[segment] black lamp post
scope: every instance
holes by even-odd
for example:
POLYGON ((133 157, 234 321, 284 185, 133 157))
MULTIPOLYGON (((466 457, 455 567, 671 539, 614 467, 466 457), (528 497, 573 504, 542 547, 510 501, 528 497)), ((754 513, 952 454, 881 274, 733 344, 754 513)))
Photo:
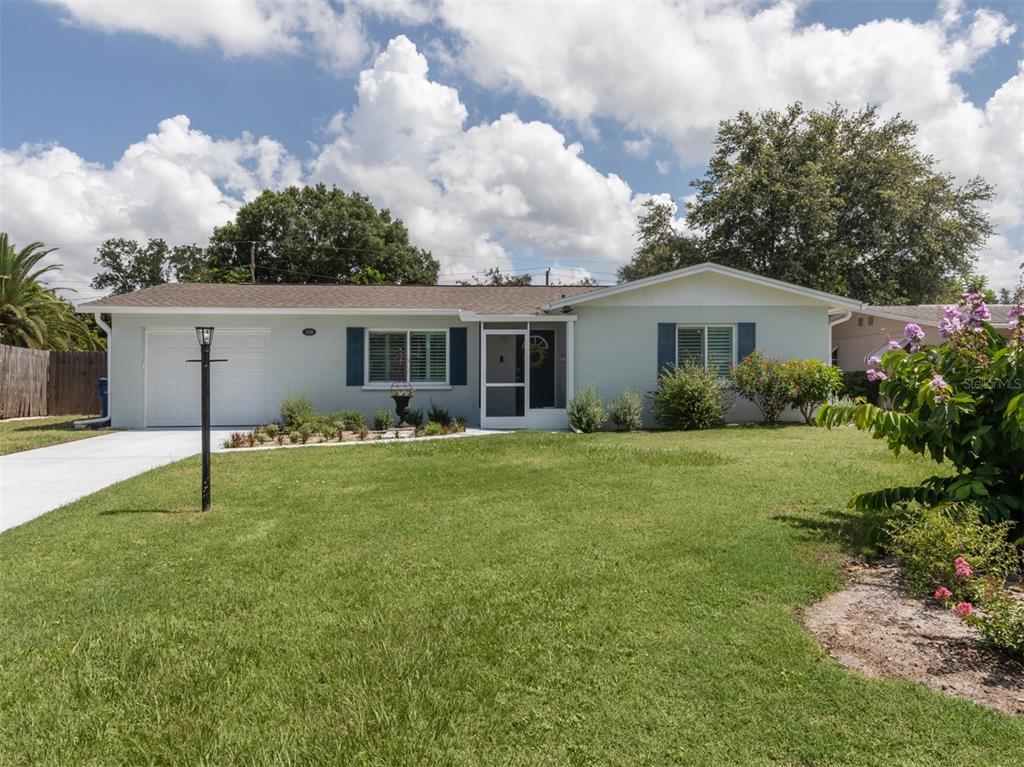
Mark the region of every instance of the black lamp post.
POLYGON ((210 436, 210 366, 211 362, 210 353, 214 327, 195 327, 196 332, 201 352, 201 360, 188 360, 192 362, 197 361, 201 363, 201 418, 202 440, 202 511, 208 511, 211 503, 211 480, 210 455, 211 451, 210 436))

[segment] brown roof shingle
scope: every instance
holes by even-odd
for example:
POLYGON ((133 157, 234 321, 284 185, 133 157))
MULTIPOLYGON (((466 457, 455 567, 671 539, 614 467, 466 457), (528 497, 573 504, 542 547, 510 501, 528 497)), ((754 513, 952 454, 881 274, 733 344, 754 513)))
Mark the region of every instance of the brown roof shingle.
POLYGON ((81 304, 79 310, 88 311, 127 308, 264 309, 323 309, 466 310, 481 314, 536 314, 546 304, 559 298, 589 292, 597 288, 573 286, 465 286, 443 285, 335 285, 167 283, 130 293, 102 298, 81 304))

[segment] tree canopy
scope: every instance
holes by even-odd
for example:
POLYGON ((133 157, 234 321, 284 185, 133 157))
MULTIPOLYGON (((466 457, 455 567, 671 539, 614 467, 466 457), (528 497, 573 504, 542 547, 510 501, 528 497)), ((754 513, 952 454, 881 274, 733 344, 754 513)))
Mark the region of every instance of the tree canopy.
POLYGON ((474 274, 471 280, 462 280, 458 281, 458 285, 517 286, 527 286, 532 285, 532 275, 528 274, 503 273, 499 267, 493 267, 485 270, 482 278, 474 274))
POLYGON ((152 238, 143 246, 136 241, 122 238, 112 238, 103 242, 98 249, 94 262, 100 270, 90 284, 95 289, 109 289, 114 295, 126 293, 167 282, 244 282, 249 280, 251 271, 247 268, 230 269, 217 267, 209 262, 207 249, 195 244, 169 247, 162 238, 152 238))
POLYGON ((639 242, 632 260, 618 270, 619 281, 631 281, 659 274, 702 262, 704 259, 698 239, 677 230, 673 225, 675 206, 653 199, 643 202, 644 212, 639 218, 636 231, 639 242))
POLYGON ((60 270, 60 264, 41 265, 42 260, 56 249, 46 249, 41 242, 34 242, 20 249, 10 242, 7 233, 0 233, 0 343, 36 349, 65 350, 83 349, 88 350, 100 348, 101 343, 81 316, 76 314, 71 304, 57 294, 55 289, 47 286, 41 279, 45 274, 54 274, 60 270))
POLYGON ((214 268, 226 270, 249 267, 251 242, 255 244, 257 282, 345 283, 384 282, 398 284, 433 284, 437 280, 439 265, 429 252, 410 244, 407 228, 386 209, 377 210, 366 196, 320 185, 291 187, 279 192, 267 190, 238 209, 234 221, 214 230, 207 253, 208 263, 214 268))
POLYGON ((743 112, 719 125, 714 152, 705 175, 693 182, 697 196, 687 213, 687 223, 701 239, 685 238, 671 228, 671 208, 651 203, 638 228, 640 244, 632 262, 620 271, 621 279, 632 279, 700 261, 711 261, 877 304, 942 302, 970 275, 979 250, 993 230, 980 205, 993 197, 993 188, 978 176, 957 187, 951 175, 939 172, 936 159, 915 148, 916 124, 898 116, 883 121, 873 106, 852 113, 836 105, 824 111, 807 110, 798 102, 783 111, 743 112))

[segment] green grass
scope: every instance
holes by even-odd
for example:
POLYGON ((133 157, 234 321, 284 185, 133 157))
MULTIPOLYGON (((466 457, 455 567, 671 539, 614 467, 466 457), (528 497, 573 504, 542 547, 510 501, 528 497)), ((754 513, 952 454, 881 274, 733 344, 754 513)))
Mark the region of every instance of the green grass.
POLYGON ((0 455, 3 455, 110 433, 111 429, 74 429, 73 421, 90 417, 85 415, 66 415, 51 417, 0 421, 0 455))
POLYGON ((870 680, 839 666, 800 629, 794 615, 839 585, 846 500, 855 491, 920 479, 934 468, 918 458, 894 458, 862 433, 797 427, 777 430, 733 429, 684 434, 524 434, 417 444, 300 449, 214 456, 214 511, 196 514, 199 463, 195 458, 132 479, 0 536, 0 764, 267 764, 1020 765, 1024 722, 899 680, 870 680))

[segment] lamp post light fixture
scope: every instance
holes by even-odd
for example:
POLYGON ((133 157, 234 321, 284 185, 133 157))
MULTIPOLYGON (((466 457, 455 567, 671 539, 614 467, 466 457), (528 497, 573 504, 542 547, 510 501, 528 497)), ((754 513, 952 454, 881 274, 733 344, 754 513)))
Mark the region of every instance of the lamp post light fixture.
POLYGON ((210 353, 214 327, 195 327, 202 357, 198 360, 188 360, 188 362, 201 362, 201 420, 202 442, 202 511, 209 511, 211 499, 210 440, 210 363, 227 360, 210 360, 210 353))

